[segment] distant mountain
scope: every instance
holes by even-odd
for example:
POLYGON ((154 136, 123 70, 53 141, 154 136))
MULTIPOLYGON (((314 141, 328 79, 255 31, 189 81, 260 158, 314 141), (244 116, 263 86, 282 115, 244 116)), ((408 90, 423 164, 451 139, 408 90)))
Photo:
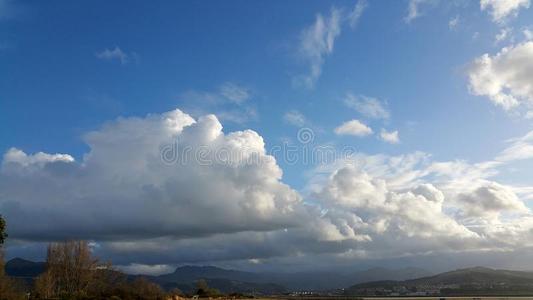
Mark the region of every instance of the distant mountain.
POLYGON ((389 269, 385 268, 370 268, 372 269, 350 272, 328 272, 324 271, 314 272, 281 273, 273 274, 269 274, 274 282, 281 284, 288 287, 292 290, 309 290, 318 291, 339 289, 344 288, 351 284, 379 280, 403 280, 417 278, 432 275, 429 271, 423 269, 415 268, 389 269))
MULTIPOLYGON (((195 282, 199 279, 223 279, 232 281, 235 288, 245 286, 237 283, 244 282, 250 285, 255 284, 255 289, 263 291, 272 290, 311 290, 315 291, 322 290, 330 290, 342 288, 354 283, 385 279, 394 280, 402 280, 431 275, 428 271, 416 268, 407 268, 394 270, 382 268, 374 268, 362 271, 350 272, 346 273, 340 272, 306 272, 284 273, 258 273, 224 269, 210 266, 186 266, 178 268, 172 273, 157 276, 153 280, 163 285, 170 283, 175 284, 185 284, 190 285, 191 282, 195 282)), ((225 281, 222 286, 212 286, 221 290, 226 289, 228 285, 225 281)), ((238 293, 243 290, 237 289, 238 293)))
MULTIPOLYGON (((422 269, 412 268, 396 269, 376 268, 360 271, 346 272, 333 271, 329 272, 323 271, 314 271, 287 273, 266 272, 262 273, 225 269, 212 266, 183 266, 177 268, 174 272, 157 276, 139 275, 133 275, 127 276, 131 279, 142 276, 160 285, 166 289, 178 288, 185 292, 194 292, 197 280, 205 279, 211 287, 218 289, 225 293, 237 292, 242 293, 267 294, 278 294, 290 291, 297 291, 301 290, 314 291, 333 290, 343 288, 351 284, 379 280, 395 280, 399 281, 432 275, 427 271, 422 269)), ((45 262, 34 262, 18 258, 14 258, 6 263, 5 268, 7 274, 13 277, 23 278, 28 281, 45 271, 45 262)))
POLYGON ((422 284, 445 284, 449 285, 454 284, 528 284, 533 284, 533 272, 514 271, 506 270, 498 270, 482 267, 477 267, 473 268, 461 269, 443 273, 434 276, 416 279, 410 281, 411 283, 422 284))
POLYGON ((354 280, 353 283, 358 282, 364 282, 380 280, 405 280, 418 278, 432 275, 432 273, 426 270, 418 268, 387 269, 385 268, 374 268, 366 270, 353 273, 350 277, 354 280))
POLYGON ((394 295, 398 293, 402 295, 460 295, 533 295, 533 272, 514 271, 506 270, 498 270, 481 267, 476 267, 447 272, 432 276, 415 279, 399 281, 378 281, 356 284, 346 289, 346 294, 353 295, 394 295))
POLYGON ((25 278, 32 278, 36 277, 45 271, 45 267, 46 267, 44 262, 35 262, 27 260, 20 258, 15 258, 8 261, 5 265, 5 270, 6 274, 12 277, 25 278))
POLYGON ((210 287, 215 288, 224 293, 264 294, 263 295, 286 293, 288 289, 283 286, 269 281, 269 277, 259 273, 248 272, 233 270, 229 270, 211 266, 184 266, 178 268, 172 273, 156 276, 149 276, 148 279, 157 283, 167 290, 174 288, 178 288, 186 293, 194 293, 196 290, 196 282, 200 279, 204 279, 210 287))
POLYGON ((179 267, 172 273, 161 275, 156 277, 160 280, 166 281, 183 282, 195 281, 199 279, 217 278, 221 278, 230 280, 241 281, 252 280, 253 282, 262 281, 262 277, 261 274, 256 273, 233 270, 229 270, 211 266, 182 266, 184 267, 179 267))
MULTIPOLYGON (((287 293, 288 291, 285 287, 271 283, 257 283, 224 279, 205 279, 209 287, 214 288, 225 294, 238 293, 244 294, 265 295, 277 295, 287 293)), ((187 294, 194 294, 197 290, 196 281, 180 282, 165 281, 155 278, 147 278, 150 280, 158 284, 167 291, 176 288, 187 294)))

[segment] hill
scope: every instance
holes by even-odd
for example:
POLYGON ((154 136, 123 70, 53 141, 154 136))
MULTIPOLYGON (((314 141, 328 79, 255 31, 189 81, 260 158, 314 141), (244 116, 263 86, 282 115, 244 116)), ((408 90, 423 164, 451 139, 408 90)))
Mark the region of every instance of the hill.
POLYGON ((346 289, 346 294, 351 295, 375 295, 386 296, 409 295, 413 296, 436 295, 533 295, 533 272, 502 270, 498 270, 481 267, 461 269, 421 278, 401 281, 379 281, 356 284, 346 289))
POLYGON ((19 278, 32 278, 36 277, 45 271, 45 262, 35 262, 19 258, 15 258, 8 261, 5 265, 5 270, 6 274, 12 277, 19 278))

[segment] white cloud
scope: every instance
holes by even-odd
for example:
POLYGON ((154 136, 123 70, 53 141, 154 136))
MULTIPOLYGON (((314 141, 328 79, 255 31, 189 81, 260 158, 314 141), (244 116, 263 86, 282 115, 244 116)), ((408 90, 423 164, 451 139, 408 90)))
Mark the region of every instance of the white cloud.
POLYGON ((220 90, 220 94, 228 100, 237 104, 240 104, 244 102, 250 98, 249 90, 248 89, 230 82, 228 82, 221 85, 220 90))
POLYGON ((448 25, 450 30, 455 30, 459 24, 460 21, 459 16, 455 16, 454 18, 450 19, 448 25))
POLYGON ((10 148, 4 155, 3 160, 4 167, 11 164, 17 164, 22 166, 27 167, 34 165, 41 167, 48 163, 59 162, 63 162, 67 163, 74 162, 74 158, 67 154, 49 154, 41 152, 32 155, 28 155, 24 152, 18 149, 14 148, 10 148))
POLYGON ((474 95, 487 96, 494 104, 498 105, 507 110, 521 106, 519 105, 530 106, 533 102, 533 41, 527 42, 508 47, 503 48, 500 52, 493 56, 485 54, 477 58, 472 64, 468 72, 470 90, 474 95))
POLYGON ((413 251, 425 251, 424 247, 459 247, 456 241, 463 241, 466 245, 468 240, 475 242, 478 238, 477 234, 469 230, 444 212, 443 205, 444 198, 441 191, 429 184, 424 184, 406 191, 396 191, 388 185, 387 181, 364 171, 356 166, 345 165, 335 171, 329 178, 323 187, 313 196, 329 209, 328 214, 335 215, 338 224, 349 217, 357 222, 344 223, 346 227, 342 232, 348 233, 352 231, 366 234, 370 241, 365 248, 371 251, 381 252, 385 249, 394 249, 398 253, 413 251))
POLYGON ((492 17, 493 21, 498 23, 502 23, 510 16, 516 16, 521 8, 529 8, 530 4, 530 0, 480 0, 480 4, 481 10, 488 10, 492 17))
POLYGON ((356 4, 353 9, 348 15, 348 19, 350 26, 352 29, 356 27, 359 20, 365 10, 368 6, 368 2, 365 0, 359 0, 356 4))
POLYGON ((499 33, 495 36, 495 43, 497 44, 501 42, 506 40, 510 35, 512 32, 512 28, 508 28, 502 28, 499 33))
POLYGON ((310 69, 309 74, 300 76, 296 78, 296 83, 311 89, 321 74, 325 58, 333 52, 335 40, 341 33, 341 24, 342 18, 340 10, 332 8, 329 17, 325 17, 319 14, 316 17, 315 23, 311 26, 307 28, 301 33, 299 50, 300 54, 309 64, 310 69))
MULTIPOLYGON (((512 159, 471 163, 464 161, 434 161, 429 154, 418 152, 398 156, 355 154, 313 170, 304 197, 281 181, 282 171, 273 157, 267 154, 263 137, 251 130, 224 132, 218 119, 212 115, 194 118, 178 110, 142 117, 120 118, 84 136, 90 150, 79 163, 67 154, 27 154, 14 148, 5 153, 0 172, 0 210, 9 223, 11 239, 43 242, 56 239, 79 238, 97 240, 102 257, 112 257, 114 262, 131 272, 166 272, 170 265, 185 262, 204 262, 259 259, 266 263, 278 259, 316 259, 316 254, 325 259, 390 259, 426 253, 463 253, 482 250, 488 252, 532 246, 533 217, 523 201, 531 196, 533 187, 502 184, 494 180, 499 168, 512 159)), ((522 142, 531 142, 532 133, 512 141, 509 149, 522 142)), ((506 150, 501 157, 522 158, 517 156, 506 150)))
POLYGON ((362 95, 356 96, 348 92, 344 100, 344 104, 348 107, 353 109, 365 116, 369 118, 380 119, 387 119, 391 116, 386 106, 382 102, 375 98, 369 97, 362 95))
POLYGON ((293 110, 286 112, 283 117, 284 121, 292 125, 300 127, 304 126, 307 122, 306 118, 303 114, 296 110, 293 110))
POLYGON ((511 188, 499 184, 494 182, 489 182, 487 185, 481 186, 469 193, 460 195, 459 197, 460 206, 463 206, 464 216, 469 217, 483 217, 489 220, 495 219, 505 212, 527 213, 529 210, 525 205, 516 195, 511 188))
POLYGON ((355 29, 361 17, 368 5, 367 0, 359 0, 355 5, 353 9, 348 12, 344 9, 340 9, 332 7, 329 15, 317 14, 314 23, 310 26, 306 28, 300 33, 298 49, 298 56, 308 64, 309 68, 308 72, 293 77, 293 84, 300 87, 313 88, 316 82, 322 73, 322 68, 326 58, 333 53, 335 42, 340 35, 343 27, 348 24, 351 29, 355 29))
POLYGON ((387 246, 401 253, 421 253, 425 250, 432 251, 436 249, 455 249, 453 252, 477 249, 494 250, 524 247, 523 240, 530 236, 530 231, 533 227, 533 217, 524 202, 516 193, 526 197, 531 194, 531 187, 515 187, 495 182, 487 179, 496 175, 502 163, 490 161, 473 164, 464 161, 432 162, 429 156, 419 153, 393 157, 381 155, 373 155, 357 154, 338 162, 330 169, 321 167, 315 171, 316 177, 323 173, 330 174, 326 180, 322 179, 313 183, 310 189, 329 211, 348 211, 360 219, 356 232, 368 234, 370 241, 362 248, 371 251, 380 251, 387 246), (405 243, 398 242, 397 236, 401 236, 405 243), (456 237, 448 236, 452 232, 456 237), (447 226, 444 231, 441 226, 447 226))
MULTIPOLYGON (((131 58, 128 54, 123 51, 117 46, 116 45, 114 49, 109 49, 107 48, 102 51, 95 54, 97 58, 110 61, 112 60, 116 60, 120 61, 121 64, 124 65, 130 62, 131 58)), ((136 57, 136 53, 132 53, 132 56, 136 57)))
POLYGON ((528 28, 524 28, 522 32, 526 41, 528 41, 533 40, 533 30, 532 30, 528 28))
POLYGON ((86 135, 85 140, 91 149, 79 164, 67 155, 52 155, 44 154, 28 155, 13 148, 4 157, 0 183, 2 212, 10 222, 10 233, 13 238, 67 238, 74 234, 77 238, 100 239, 112 237, 117 239, 165 236, 199 236, 248 230, 264 231, 295 226, 299 209, 300 196, 288 186, 280 182, 282 172, 273 157, 266 155, 263 140, 256 132, 249 130, 224 134, 217 118, 211 114, 195 120, 177 109, 160 115, 151 115, 144 118, 122 118, 86 135), (206 211, 217 212, 206 219, 201 217, 206 211), (41 168, 28 168, 38 162, 41 168), (29 217, 33 224, 24 223, 29 217))
POLYGON ((373 133, 372 129, 360 121, 353 119, 355 120, 348 121, 335 128, 334 132, 338 135, 347 135, 360 136, 360 137, 369 135, 373 133))
POLYGON ((388 143, 394 144, 398 144, 400 141, 398 130, 389 132, 384 129, 382 129, 380 133, 380 138, 384 141, 388 143))
POLYGON ((533 158, 533 131, 531 131, 522 137, 513 139, 510 140, 511 145, 504 149, 496 159, 499 161, 505 162, 528 159, 533 158))
POLYGON ((408 11, 407 15, 404 19, 405 22, 408 23, 421 16, 420 7, 423 5, 428 4, 432 4, 436 1, 430 0, 409 0, 408 7, 408 11))

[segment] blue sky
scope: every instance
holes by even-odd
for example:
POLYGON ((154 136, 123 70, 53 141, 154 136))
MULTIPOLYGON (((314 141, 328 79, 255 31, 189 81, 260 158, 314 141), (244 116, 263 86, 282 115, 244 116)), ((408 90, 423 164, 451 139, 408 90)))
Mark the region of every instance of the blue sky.
MULTIPOLYGON (((402 1, 370 3, 354 29, 344 28, 335 43, 333 52, 325 58, 322 73, 313 88, 294 88, 292 77, 306 71, 307 66, 298 53, 301 30, 313 23, 317 14, 328 14, 332 7, 347 10, 352 9, 353 3, 337 2, 248 3, 244 2, 216 3, 165 3, 155 8, 141 1, 130 3, 126 9, 122 3, 93 2, 57 4, 7 1, 9 15, 2 19, 1 36, 5 47, 0 54, 3 67, 1 85, 3 106, 1 151, 14 146, 33 152, 42 151, 68 153, 80 158, 87 150, 79 135, 119 116, 140 116, 182 107, 184 100, 180 96, 189 91, 213 91, 226 82, 233 82, 251 90, 250 104, 257 112, 257 117, 244 124, 223 123, 228 130, 251 128, 261 133, 269 144, 277 144, 281 136, 295 136, 296 130, 283 122, 284 112, 296 109, 325 130, 320 140, 352 145, 365 152, 383 152, 393 154, 416 150, 429 152, 441 159, 460 159, 475 160, 488 158, 501 148, 501 141, 528 132, 531 121, 512 118, 477 97, 470 95, 465 80, 465 68, 478 54, 498 50, 493 40, 499 29, 474 1, 455 5, 442 3, 437 8, 433 3, 422 8, 422 16, 406 24, 407 4, 402 1), (355 111, 346 109, 342 101, 347 92, 377 98, 388 103, 391 116, 385 125, 391 129, 399 129, 402 143, 392 146, 373 139, 336 138, 330 130, 344 120, 361 117, 355 111), (95 54, 116 47, 132 58, 123 65, 118 60, 102 61, 95 54), (449 21, 457 16, 460 20, 457 28, 450 30, 449 21)), ((512 24, 517 27, 526 26, 530 11, 525 9, 512 24)), ((300 184, 299 171, 286 170, 288 181, 300 184)), ((209 112, 225 109, 206 107, 209 112)))
MULTIPOLYGON (((251 129, 263 138, 266 151, 285 142, 298 145, 297 133, 303 127, 312 129, 314 136, 313 145, 332 145, 338 150, 350 146, 366 157, 404 158, 422 152, 428 165, 434 162, 464 164, 465 170, 476 169, 476 164, 496 162, 497 166, 481 170, 477 177, 454 175, 446 181, 434 179, 447 172, 413 180, 408 187, 420 183, 431 184, 445 192, 443 211, 463 227, 473 219, 457 221, 469 211, 482 223, 495 223, 494 214, 480 214, 479 210, 459 204, 469 191, 477 195, 483 191, 452 190, 460 180, 470 180, 473 188, 483 189, 494 183, 507 188, 513 203, 503 203, 495 208, 503 214, 516 209, 527 216, 533 193, 531 138, 526 136, 532 129, 533 88, 526 82, 533 82, 531 34, 533 15, 529 0, 513 1, 362 1, 232 1, 160 2, 157 6, 145 1, 118 2, 100 1, 32 1, 0 0, 0 152, 4 154, 4 180, 12 180, 9 151, 24 151, 25 167, 40 159, 34 153, 68 154, 81 170, 91 164, 86 160, 99 144, 87 138, 88 132, 111 134, 105 130, 131 118, 150 119, 146 115, 160 116, 177 108, 196 119, 211 113, 217 115, 225 134, 251 129), (365 101, 378 105, 386 115, 372 116, 365 101), (511 159, 497 159, 512 145, 517 145, 511 159), (495 66, 489 70, 479 60, 485 53, 495 66), (344 123, 355 120, 368 131, 348 126, 338 130, 344 123), (516 104, 506 107, 500 100, 512 97, 516 104), (393 135, 387 142, 381 135, 382 131, 393 135), (496 87, 481 84, 492 82, 496 87), (311 76, 312 67, 318 72, 311 76)), ((284 174, 279 183, 290 187, 306 203, 317 206, 321 212, 365 210, 360 207, 328 207, 314 183, 321 182, 317 165, 299 162, 292 164, 275 155, 277 165, 284 174)), ((15 198, 22 207, 29 196, 4 186, 3 205, 15 198)), ((15 227, 14 238, 24 244, 36 239, 15 227)), ((97 241, 110 238, 89 230, 78 235, 97 241)), ((358 243, 333 251, 332 257, 360 247, 358 243)), ((140 255, 122 264, 136 263, 151 264, 140 255)), ((380 174, 392 188, 404 191, 407 186, 394 186, 387 174, 380 174)), ((19 217, 20 212, 4 209, 7 220, 19 217)), ((248 253, 242 257, 205 259, 237 261, 249 259, 248 253)), ((292 255, 278 254, 261 258, 289 259, 292 255)), ((175 264, 183 261, 170 258, 157 264, 175 264)), ((326 177, 334 177, 336 167, 328 166, 326 177)), ((485 243, 477 241, 469 250, 486 247, 485 243)), ((142 238, 159 238, 172 235, 167 232, 142 238)), ((278 227, 265 224, 258 232, 278 227)), ((241 227, 231 234, 243 234, 241 227)), ((497 215, 500 223, 507 216, 497 215)), ((221 233, 206 231, 206 235, 221 233)))

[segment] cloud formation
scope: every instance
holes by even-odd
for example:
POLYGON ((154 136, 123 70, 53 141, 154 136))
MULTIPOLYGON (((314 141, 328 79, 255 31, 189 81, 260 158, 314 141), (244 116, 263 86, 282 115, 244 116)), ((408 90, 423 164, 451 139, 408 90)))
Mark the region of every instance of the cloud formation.
MULTIPOLYGON (((282 172, 274 157, 268 155, 263 139, 258 133, 248 130, 225 133, 215 115, 206 115, 195 119, 179 110, 142 117, 120 118, 86 134, 84 138, 90 150, 79 162, 67 154, 28 154, 14 147, 5 153, 0 171, 0 209, 10 225, 10 236, 15 243, 40 242, 70 238, 92 239, 98 254, 126 267, 131 272, 160 272, 172 264, 192 262, 281 260, 285 258, 312 259, 318 255, 326 261, 347 261, 406 257, 429 253, 456 253, 478 251, 498 251, 530 246, 533 217, 523 201, 533 197, 533 188, 512 186, 497 182, 494 178, 509 159, 498 159, 473 164, 465 161, 434 161, 429 154, 418 152, 400 156, 353 154, 312 170, 307 188, 299 192, 282 182, 282 172)), ((516 143, 529 142, 533 132, 515 140, 497 157, 508 157, 516 143)))
POLYGON ((95 55, 97 58, 108 61, 117 60, 123 65, 127 64, 131 61, 132 57, 136 59, 137 58, 137 54, 136 53, 128 54, 120 49, 117 45, 114 49, 109 49, 107 48, 100 52, 97 52, 95 55))
POLYGON ((249 90, 243 87, 230 82, 226 82, 220 86, 220 94, 227 99, 237 104, 241 104, 242 103, 250 98, 249 90))
POLYGON ((344 99, 344 103, 346 106, 355 110, 366 117, 370 118, 379 119, 387 119, 390 117, 390 113, 386 107, 386 104, 375 98, 369 97, 362 95, 357 96, 350 93, 348 93, 344 99))
POLYGON ((321 14, 317 15, 314 24, 307 28, 301 33, 299 50, 301 57, 308 61, 310 70, 308 74, 300 76, 296 78, 296 83, 308 88, 312 88, 322 72, 322 66, 324 63, 326 55, 327 56, 333 52, 335 40, 341 33, 341 24, 342 18, 340 10, 332 8, 329 16, 325 17, 321 14))
POLYGON ((365 0, 359 0, 351 11, 348 15, 348 19, 350 27, 353 29, 357 26, 357 24, 363 13, 367 8, 369 3, 365 0))
POLYGON ((495 104, 506 110, 510 110, 517 107, 522 106, 529 108, 533 103, 533 86, 531 83, 533 80, 533 42, 529 41, 503 48, 496 55, 484 54, 473 61, 469 69, 468 74, 470 91, 475 95, 486 96, 495 104))
POLYGON ((398 144, 400 142, 399 133, 397 130, 393 131, 390 131, 390 132, 384 129, 382 129, 380 133, 380 138, 384 141, 388 143, 394 144, 398 144))
POLYGON ((368 5, 367 0, 359 0, 355 5, 353 9, 348 12, 343 9, 332 7, 328 16, 325 16, 320 13, 316 15, 315 22, 310 26, 301 31, 298 48, 298 53, 301 58, 309 64, 309 72, 300 75, 293 78, 293 83, 297 86, 302 86, 308 88, 313 88, 316 82, 322 73, 322 67, 327 56, 332 55, 336 39, 340 36, 343 25, 348 24, 352 30, 357 26, 358 22, 368 5))
POLYGON ((504 23, 505 19, 511 16, 516 16, 521 8, 529 8, 530 4, 530 0, 480 0, 480 6, 481 10, 485 10, 489 11, 493 21, 499 23, 504 23))
POLYGON ((303 114, 296 110, 293 110, 286 112, 283 117, 284 121, 290 124, 299 127, 305 126, 304 125, 308 122, 303 114))
POLYGON ((410 23, 415 19, 421 16, 422 14, 420 11, 420 7, 427 4, 433 4, 437 1, 433 0, 409 0, 408 5, 407 14, 404 19, 405 23, 410 23))
POLYGON ((13 148, 4 155, 0 188, 2 192, 1 207, 10 224, 12 237, 23 239, 56 239, 80 237, 94 239, 171 236, 177 237, 210 235, 248 230, 270 230, 294 226, 301 196, 280 181, 282 173, 273 157, 266 155, 262 138, 251 130, 223 134, 221 125, 215 116, 209 114, 196 120, 178 110, 158 115, 151 115, 144 118, 132 118, 120 119, 84 136, 91 150, 80 163, 74 161, 71 156, 63 154, 48 155, 41 153, 30 155, 13 148), (199 222, 198 218, 206 212, 218 212, 199 222), (28 218, 32 219, 31 225, 26 222, 28 218))
POLYGON ((499 161, 506 162, 512 161, 523 160, 533 158, 533 131, 532 131, 522 137, 509 140, 510 145, 503 151, 500 154, 496 159, 499 161))
POLYGON ((455 17, 449 20, 448 25, 450 30, 455 30, 459 24, 460 23, 460 19, 459 16, 455 16, 455 17))
POLYGON ((361 137, 369 135, 373 133, 372 129, 360 121, 355 119, 345 122, 339 126, 334 129, 335 134, 340 135, 348 135, 357 136, 361 137))

